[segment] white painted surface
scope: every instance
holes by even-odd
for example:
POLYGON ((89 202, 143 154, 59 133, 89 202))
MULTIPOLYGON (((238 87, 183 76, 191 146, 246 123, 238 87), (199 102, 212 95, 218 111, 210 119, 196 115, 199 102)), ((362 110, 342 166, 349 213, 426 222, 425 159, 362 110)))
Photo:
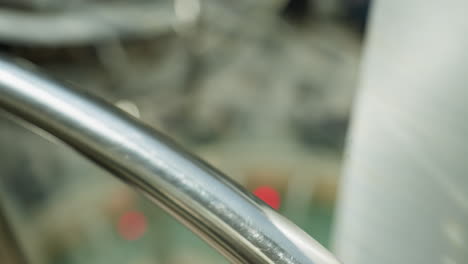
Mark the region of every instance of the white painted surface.
POLYGON ((393 0, 389 1, 377 1, 374 6, 363 66, 363 70, 348 147, 348 153, 340 197, 335 236, 335 251, 345 264, 393 264, 397 263, 426 264, 455 264, 468 263, 468 38, 467 1, 458 0, 440 1, 415 1, 393 0))

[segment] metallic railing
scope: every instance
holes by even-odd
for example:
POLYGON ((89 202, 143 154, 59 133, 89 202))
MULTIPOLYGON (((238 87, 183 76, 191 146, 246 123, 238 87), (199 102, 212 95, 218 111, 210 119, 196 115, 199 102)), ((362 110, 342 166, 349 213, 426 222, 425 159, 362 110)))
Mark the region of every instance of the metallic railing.
POLYGON ((304 232, 217 170, 209 165, 183 150, 166 137, 116 108, 94 97, 71 90, 3 60, 0 63, 0 107, 48 132, 141 192, 152 201, 163 208, 234 263, 335 264, 339 263, 330 253, 304 232))

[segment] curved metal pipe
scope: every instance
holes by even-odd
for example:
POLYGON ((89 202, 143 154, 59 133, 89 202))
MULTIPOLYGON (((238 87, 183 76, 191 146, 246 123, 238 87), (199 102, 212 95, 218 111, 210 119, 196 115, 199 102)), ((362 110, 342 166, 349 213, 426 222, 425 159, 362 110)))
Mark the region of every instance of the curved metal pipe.
POLYGON ((305 233, 220 172, 209 165, 183 150, 166 137, 116 108, 94 97, 71 90, 5 61, 0 61, 0 107, 47 131, 113 174, 143 193, 152 201, 163 208, 234 263, 329 264, 339 263, 330 253, 305 233))

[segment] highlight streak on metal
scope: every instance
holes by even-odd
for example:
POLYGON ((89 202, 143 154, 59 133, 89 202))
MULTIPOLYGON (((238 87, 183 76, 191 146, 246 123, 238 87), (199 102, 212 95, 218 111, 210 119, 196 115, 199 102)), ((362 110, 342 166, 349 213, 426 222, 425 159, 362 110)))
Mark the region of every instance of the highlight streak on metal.
POLYGON ((339 263, 332 255, 308 235, 218 171, 185 151, 161 134, 120 110, 98 99, 65 88, 20 68, 8 62, 0 61, 0 107, 44 129, 130 185, 141 191, 150 199, 163 208, 224 255, 233 263, 319 264, 335 264, 339 263))

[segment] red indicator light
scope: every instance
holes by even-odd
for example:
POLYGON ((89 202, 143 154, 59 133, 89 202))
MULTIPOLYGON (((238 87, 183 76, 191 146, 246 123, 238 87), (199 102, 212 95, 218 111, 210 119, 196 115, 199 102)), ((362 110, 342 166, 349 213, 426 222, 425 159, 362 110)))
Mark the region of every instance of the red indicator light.
POLYGON ((272 187, 266 186, 262 186, 257 188, 256 188, 253 193, 259 198, 262 200, 274 209, 277 210, 280 208, 281 200, 279 193, 274 189, 272 187))
POLYGON ((119 219, 117 228, 119 234, 123 239, 131 241, 139 239, 143 236, 147 229, 147 220, 145 216, 140 212, 134 211, 130 211, 124 213, 119 219))

